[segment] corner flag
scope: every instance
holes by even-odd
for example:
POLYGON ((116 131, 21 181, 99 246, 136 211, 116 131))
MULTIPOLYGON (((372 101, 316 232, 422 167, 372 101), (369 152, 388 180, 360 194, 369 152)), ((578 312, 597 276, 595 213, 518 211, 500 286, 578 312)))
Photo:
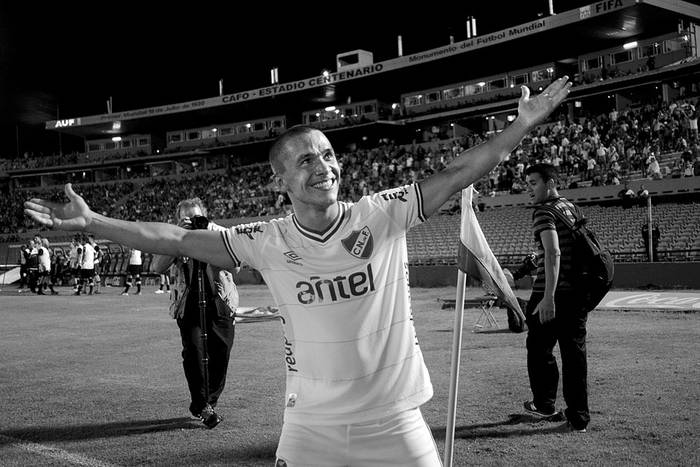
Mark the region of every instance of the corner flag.
POLYGON ((460 244, 458 258, 458 277, 456 295, 456 303, 452 349, 450 382, 448 400, 444 462, 444 467, 452 467, 454 448, 455 425, 463 323, 464 297, 467 274, 480 280, 483 288, 494 294, 524 322, 525 318, 517 300, 501 268, 487 243, 472 207, 472 196, 474 189, 471 185, 462 191, 461 212, 460 244))
POLYGON ((516 313, 521 320, 525 319, 517 299, 510 286, 503 271, 488 244, 481 229, 472 206, 473 186, 462 189, 460 241, 458 257, 458 266, 461 271, 480 281, 486 291, 497 296, 505 305, 516 313))

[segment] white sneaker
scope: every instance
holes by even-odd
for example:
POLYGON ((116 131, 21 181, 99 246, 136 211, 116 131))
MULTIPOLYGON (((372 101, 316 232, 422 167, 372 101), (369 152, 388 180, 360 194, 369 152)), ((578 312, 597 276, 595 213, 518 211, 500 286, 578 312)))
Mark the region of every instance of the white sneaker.
POLYGON ((130 294, 127 292, 122 292, 121 295, 123 296, 127 296, 130 294))
POLYGON ((161 294, 166 293, 161 289, 157 290, 156 289, 155 294, 161 294))

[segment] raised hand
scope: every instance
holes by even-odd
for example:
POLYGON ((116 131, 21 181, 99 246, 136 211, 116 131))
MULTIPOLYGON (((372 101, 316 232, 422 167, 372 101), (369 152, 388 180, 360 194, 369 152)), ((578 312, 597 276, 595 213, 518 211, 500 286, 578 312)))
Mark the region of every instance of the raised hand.
POLYGON ((74 192, 70 183, 65 185, 65 192, 70 202, 63 204, 41 199, 34 198, 24 203, 24 212, 37 223, 55 229, 70 231, 83 230, 89 225, 92 220, 93 213, 82 197, 74 192))
POLYGON ((544 120, 567 96, 573 83, 568 81, 568 76, 564 76, 551 83, 543 92, 531 98, 528 86, 521 86, 521 96, 518 106, 518 117, 527 127, 531 128, 544 120))

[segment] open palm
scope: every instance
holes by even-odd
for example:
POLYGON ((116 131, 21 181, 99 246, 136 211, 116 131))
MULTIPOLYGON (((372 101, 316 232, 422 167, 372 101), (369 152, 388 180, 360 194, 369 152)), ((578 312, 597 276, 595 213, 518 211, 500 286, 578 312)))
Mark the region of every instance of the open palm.
POLYGON ((82 197, 76 194, 70 183, 65 185, 65 192, 69 200, 69 203, 58 203, 42 199, 38 199, 34 198, 24 203, 24 212, 37 223, 55 229, 69 231, 84 230, 90 222, 92 217, 92 212, 82 197))
POLYGON ((563 100, 568 94, 572 84, 568 80, 568 76, 564 76, 551 83, 543 92, 533 97, 530 97, 530 90, 526 86, 522 86, 522 94, 518 106, 518 117, 529 127, 536 125, 543 121, 563 100))

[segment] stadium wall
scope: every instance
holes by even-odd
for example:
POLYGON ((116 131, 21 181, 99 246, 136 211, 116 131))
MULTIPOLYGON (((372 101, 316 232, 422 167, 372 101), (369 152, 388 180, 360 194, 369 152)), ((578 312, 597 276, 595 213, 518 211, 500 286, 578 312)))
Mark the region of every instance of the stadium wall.
MULTIPOLYGON (((615 265, 615 278, 613 288, 637 288, 650 286, 664 288, 683 288, 700 289, 700 262, 674 262, 672 263, 621 263, 615 265)), ((409 266, 411 286, 416 287, 430 287, 457 286, 457 270, 455 266, 409 266)), ((528 287, 525 283, 519 281, 516 285, 520 287, 528 287)))
MULTIPOLYGON (((637 192, 643 184, 652 196, 676 194, 700 193, 700 177, 685 177, 683 178, 668 178, 660 180, 634 180, 629 183, 629 188, 637 192)), ((625 187, 621 185, 610 185, 608 186, 591 187, 572 189, 563 189, 559 191, 561 195, 575 202, 593 202, 597 203, 609 201, 616 201, 620 199, 618 193, 625 187)), ((484 203, 487 208, 492 208, 514 206, 526 206, 530 204, 530 198, 528 193, 506 195, 494 197, 481 197, 480 201, 484 203)))

